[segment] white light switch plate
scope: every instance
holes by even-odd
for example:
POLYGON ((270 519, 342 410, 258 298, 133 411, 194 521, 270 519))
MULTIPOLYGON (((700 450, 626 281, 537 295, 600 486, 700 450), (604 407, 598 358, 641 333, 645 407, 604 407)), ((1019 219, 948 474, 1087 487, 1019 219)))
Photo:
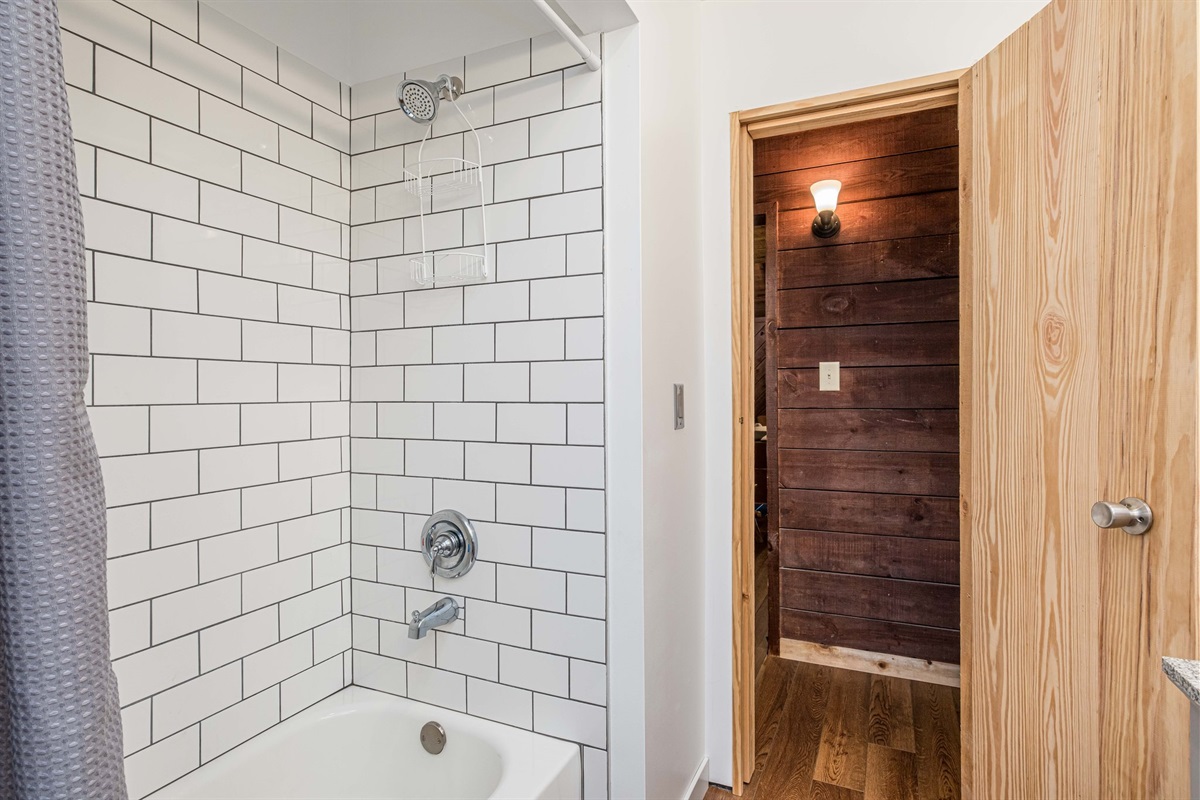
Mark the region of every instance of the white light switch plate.
POLYGON ((819 391, 840 391, 840 362, 819 362, 819 391))

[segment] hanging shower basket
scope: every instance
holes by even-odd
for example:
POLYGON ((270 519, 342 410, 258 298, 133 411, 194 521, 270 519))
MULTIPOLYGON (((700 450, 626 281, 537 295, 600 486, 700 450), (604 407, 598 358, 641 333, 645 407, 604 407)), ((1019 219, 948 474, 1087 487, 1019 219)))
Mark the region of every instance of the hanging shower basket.
POLYGON ((426 251, 425 202, 420 203, 421 254, 410 259, 412 281, 421 286, 483 282, 487 280, 489 275, 487 254, 486 213, 482 164, 482 149, 479 135, 454 98, 449 100, 467 127, 475 143, 476 161, 450 157, 423 159, 423 149, 432 132, 432 124, 422 139, 417 162, 406 166, 404 171, 406 190, 421 199, 447 196, 474 190, 478 192, 481 233, 481 242, 468 249, 426 251))

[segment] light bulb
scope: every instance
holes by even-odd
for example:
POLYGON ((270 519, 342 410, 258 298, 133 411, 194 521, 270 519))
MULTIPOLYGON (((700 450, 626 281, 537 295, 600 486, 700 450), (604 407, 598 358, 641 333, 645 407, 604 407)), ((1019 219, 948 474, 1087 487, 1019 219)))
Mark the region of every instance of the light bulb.
POLYGON ((832 212, 836 209, 838 196, 842 185, 840 181, 831 179, 819 181, 813 184, 810 189, 814 199, 816 210, 820 212, 828 211, 832 212))

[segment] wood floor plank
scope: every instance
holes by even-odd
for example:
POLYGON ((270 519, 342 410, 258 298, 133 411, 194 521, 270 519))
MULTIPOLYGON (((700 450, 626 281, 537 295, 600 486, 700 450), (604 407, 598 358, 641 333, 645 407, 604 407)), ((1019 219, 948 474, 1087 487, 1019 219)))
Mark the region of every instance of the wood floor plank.
POLYGON ((809 796, 810 800, 864 800, 864 792, 819 781, 813 780, 809 796))
POLYGON ((917 787, 919 800, 957 800, 961 795, 959 713, 956 698, 958 691, 950 687, 921 683, 912 683, 917 762, 917 787))
POLYGON ((875 744, 868 744, 866 783, 863 795, 865 800, 917 800, 917 759, 914 753, 875 744))
POLYGON ((768 757, 774 744, 787 702, 795 670, 784 660, 767 657, 758 675, 755 688, 756 700, 756 722, 755 741, 756 747, 755 776, 765 769, 768 757))
POLYGON ((870 687, 872 676, 866 673, 838 670, 831 688, 829 702, 822 728, 817 758, 812 779, 861 792, 865 786, 870 687))
MULTIPOLYGON (((811 664, 797 663, 791 678, 788 700, 771 752, 761 773, 755 781, 756 797, 765 800, 784 800, 788 798, 808 798, 821 737, 822 725, 830 698, 831 684, 836 670, 811 664)), ((767 660, 778 659, 771 655, 767 660)))
POLYGON ((913 717, 911 681, 884 675, 876 675, 872 677, 868 730, 868 743, 913 753, 916 747, 913 717))

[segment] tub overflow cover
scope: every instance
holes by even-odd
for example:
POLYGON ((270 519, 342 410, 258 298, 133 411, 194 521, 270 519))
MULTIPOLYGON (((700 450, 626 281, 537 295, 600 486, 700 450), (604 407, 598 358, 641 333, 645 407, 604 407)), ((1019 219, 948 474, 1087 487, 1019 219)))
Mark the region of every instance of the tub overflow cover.
POLYGON ((434 755, 440 754, 444 748, 446 741, 446 734, 444 729, 438 722, 430 721, 425 724, 421 729, 420 738, 422 745, 427 752, 434 755))

